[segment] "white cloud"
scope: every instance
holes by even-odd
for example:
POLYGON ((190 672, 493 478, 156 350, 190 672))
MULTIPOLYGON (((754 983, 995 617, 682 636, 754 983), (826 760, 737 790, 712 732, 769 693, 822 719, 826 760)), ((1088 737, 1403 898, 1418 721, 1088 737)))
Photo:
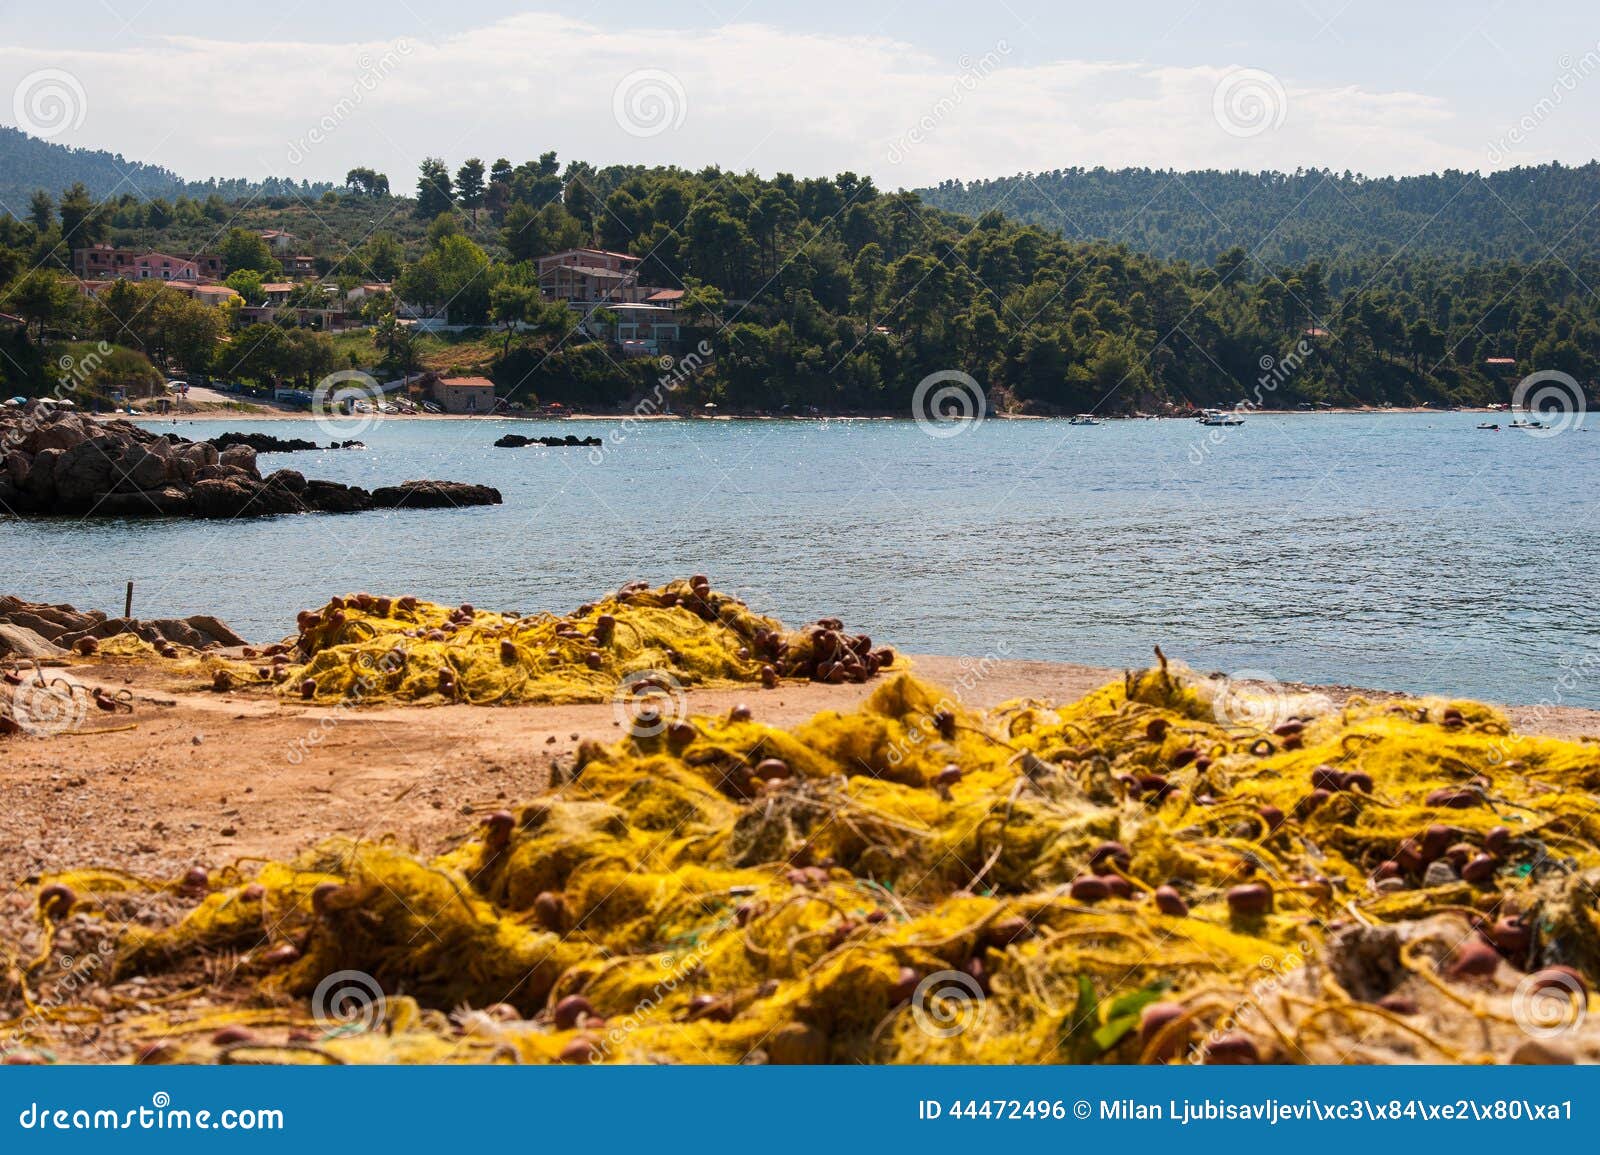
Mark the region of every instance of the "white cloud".
POLYGON ((63 143, 106 148, 192 176, 277 174, 336 180, 353 165, 370 164, 388 172, 398 189, 409 188, 422 155, 527 158, 548 149, 595 162, 677 163, 817 175, 852 169, 891 187, 1074 165, 1277 168, 1324 165, 1378 173, 1482 166, 1486 155, 1440 100, 1423 94, 1295 85, 1287 67, 1277 77, 1284 103, 1280 122, 1252 136, 1227 132, 1213 115, 1213 94, 1231 69, 1074 60, 1024 65, 1004 42, 976 46, 964 60, 939 59, 895 39, 794 33, 751 22, 703 32, 617 29, 550 14, 526 14, 441 40, 336 44, 280 42, 250 44, 179 37, 139 41, 118 52, 0 48, 0 93, 41 68, 65 69, 80 81, 87 101, 81 126, 53 138, 63 143), (664 90, 678 125, 650 134, 629 131, 612 113, 618 84, 641 69, 668 73, 677 84, 664 90))

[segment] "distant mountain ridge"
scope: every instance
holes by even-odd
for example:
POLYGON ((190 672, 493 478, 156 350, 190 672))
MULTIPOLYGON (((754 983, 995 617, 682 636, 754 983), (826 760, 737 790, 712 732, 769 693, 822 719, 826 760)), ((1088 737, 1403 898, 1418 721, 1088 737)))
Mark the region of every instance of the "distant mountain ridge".
POLYGON ((0 125, 0 210, 19 218, 26 216, 29 198, 34 191, 42 188, 54 197, 75 182, 82 182, 96 199, 132 194, 142 198, 188 196, 203 197, 215 193, 229 200, 259 191, 317 196, 333 185, 273 178, 263 182, 240 179, 188 181, 165 167, 125 159, 122 155, 102 150, 69 147, 33 137, 13 127, 0 125))
POLYGON ((1404 249, 1408 254, 1452 258, 1535 260, 1554 257, 1574 264, 1600 257, 1600 161, 1574 167, 1557 164, 1515 168, 1487 175, 1453 170, 1419 176, 1374 178, 1316 169, 1292 173, 1073 168, 969 182, 949 181, 916 192, 933 206, 976 217, 993 208, 1019 221, 1057 228, 1070 239, 1120 242, 1154 256, 1207 265, 1230 247, 1240 246, 1270 266, 1404 249))

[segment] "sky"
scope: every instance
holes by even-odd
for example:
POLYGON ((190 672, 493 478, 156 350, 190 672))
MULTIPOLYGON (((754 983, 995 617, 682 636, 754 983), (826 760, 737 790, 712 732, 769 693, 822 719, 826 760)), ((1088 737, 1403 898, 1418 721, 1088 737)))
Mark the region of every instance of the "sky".
POLYGON ((1320 167, 1379 175, 1451 169, 1490 171, 1522 163, 1582 163, 1600 154, 1600 20, 1591 0, 1412 2, 1405 0, 1157 0, 1147 3, 696 0, 603 3, 388 0, 274 0, 269 5, 186 0, 91 0, 51 6, 0 0, 0 120, 62 144, 106 149, 195 178, 274 175, 340 181, 351 166, 374 166, 407 192, 423 156, 524 160, 553 148, 561 158, 822 175, 854 170, 888 189, 1073 166, 1277 169, 1320 167))

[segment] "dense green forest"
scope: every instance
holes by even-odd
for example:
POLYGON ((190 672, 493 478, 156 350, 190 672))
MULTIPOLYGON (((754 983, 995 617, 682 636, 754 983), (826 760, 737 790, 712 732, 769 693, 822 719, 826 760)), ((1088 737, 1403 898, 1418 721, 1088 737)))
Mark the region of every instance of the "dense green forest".
POLYGON ((1537 261, 1551 255, 1570 262, 1600 258, 1600 162, 1577 167, 1556 164, 1515 168, 1487 175, 1457 171, 1415 176, 1374 178, 1325 170, 1277 172, 1067 169, 970 182, 948 181, 918 193, 933 206, 974 216, 996 207, 1015 219, 1056 229, 1071 239, 1116 241, 1155 256, 1202 262, 1237 244, 1271 265, 1377 254, 1537 261))
POLYGON ((117 153, 63 146, 25 134, 16 128, 0 125, 0 204, 13 206, 18 214, 36 189, 60 190, 79 182, 96 198, 127 194, 143 197, 193 197, 202 199, 214 194, 229 200, 265 195, 278 197, 319 196, 332 185, 278 177, 259 182, 241 179, 187 181, 166 168, 127 160, 117 153))
MULTIPOLYGON (((973 217, 936 208, 914 192, 885 193, 851 172, 825 178, 560 162, 549 152, 523 164, 425 161, 411 198, 393 196, 381 174, 355 169, 343 189, 272 210, 196 198, 92 201, 82 189, 31 200, 29 219, 0 218, 0 309, 25 320, 0 371, 16 388, 37 389, 54 370, 39 341, 102 338, 144 354, 168 371, 306 383, 347 361, 387 371, 426 367, 415 338, 381 300, 364 305, 375 327, 360 343, 274 324, 243 327, 216 309, 222 328, 213 335, 192 303, 145 285, 152 299, 85 300, 58 277, 67 250, 81 240, 137 236, 141 243, 222 250, 245 293, 277 267, 251 232, 270 210, 315 223, 317 265, 336 289, 391 278, 400 299, 442 307, 454 323, 485 327, 477 364, 511 398, 601 407, 625 404, 651 389, 661 371, 655 359, 621 360, 617 350, 576 330, 570 311, 540 300, 532 259, 580 243, 638 254, 645 284, 683 288, 681 353, 706 343, 706 364, 682 384, 683 398, 741 409, 908 412, 915 384, 940 369, 970 372, 997 408, 1039 412, 1124 412, 1199 405, 1478 403, 1507 397, 1518 378, 1536 369, 1559 369, 1590 383, 1600 348, 1600 263, 1590 257, 1487 258, 1443 249, 1336 243, 1300 260, 1260 260, 1232 243, 1195 260, 1158 258, 1126 244, 1079 240, 991 209, 973 217)), ((1546 207, 1545 222, 1568 212, 1563 200, 1546 207)))

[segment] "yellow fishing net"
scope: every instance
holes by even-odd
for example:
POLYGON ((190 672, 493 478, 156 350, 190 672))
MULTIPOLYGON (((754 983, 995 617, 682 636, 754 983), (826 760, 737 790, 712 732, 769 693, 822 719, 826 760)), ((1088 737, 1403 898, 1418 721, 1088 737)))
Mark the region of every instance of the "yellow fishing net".
POLYGON ((653 589, 638 582, 571 614, 521 616, 362 593, 333 599, 320 610, 302 612, 286 663, 275 666, 281 693, 318 701, 460 701, 478 704, 521 702, 564 703, 603 700, 632 679, 653 675, 665 684, 715 686, 803 677, 832 682, 863 681, 893 662, 892 650, 873 647, 869 637, 845 634, 842 621, 828 619, 788 633, 778 620, 755 614, 739 599, 712 590, 706 578, 698 576, 653 589))
MULTIPOLYGON (((209 974, 248 993, 229 1009, 175 999, 126 1024, 146 1061, 450 1062, 685 1062, 1494 1061, 1555 1046, 1529 1028, 1554 1017, 1577 1058, 1600 1054, 1586 1011, 1600 956, 1594 882, 1600 875, 1600 747, 1514 734, 1497 711, 1465 701, 1306 703, 1272 691, 1246 704, 1164 661, 1067 706, 1022 702, 975 714, 906 674, 887 680, 858 711, 824 714, 786 731, 747 717, 706 717, 607 747, 586 743, 545 793, 516 809, 489 814, 452 849, 428 861, 389 843, 329 842, 300 859, 152 884, 91 872, 44 879, 39 904, 46 929, 97 927, 114 946, 114 977, 209 974)), ((313 675, 335 689, 349 661, 319 658, 387 645, 394 632, 351 624, 395 619, 358 610, 314 646, 313 675)), ((626 653, 661 658, 660 605, 596 605, 635 627, 626 653)), ((538 625, 476 615, 453 630, 501 640, 538 625)), ((746 662, 706 636, 733 678, 746 662)), ((464 664, 460 685, 489 688, 464 664)), ((415 628, 443 628, 418 606, 415 628)))

